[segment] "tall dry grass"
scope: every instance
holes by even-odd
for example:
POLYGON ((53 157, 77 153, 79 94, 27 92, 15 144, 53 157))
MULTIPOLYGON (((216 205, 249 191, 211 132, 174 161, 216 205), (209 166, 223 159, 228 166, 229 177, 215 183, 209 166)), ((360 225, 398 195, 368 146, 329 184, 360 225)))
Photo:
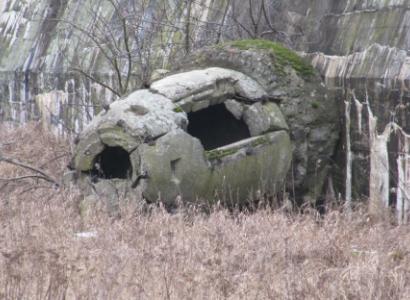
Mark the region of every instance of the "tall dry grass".
MULTIPOLYGON (((410 299, 410 231, 407 226, 397 227, 387 222, 370 223, 365 213, 358 211, 349 219, 336 211, 319 218, 314 214, 296 215, 260 210, 252 214, 230 213, 222 209, 215 209, 209 216, 188 208, 172 215, 159 208, 143 214, 133 203, 123 204, 118 215, 113 216, 106 212, 103 204, 97 204, 85 211, 81 207, 81 196, 75 188, 60 190, 41 180, 27 179, 15 181, 0 181, 0 299, 410 299)), ((66 141, 56 139, 33 123, 18 129, 0 127, 0 150, 3 155, 11 156, 42 168, 57 178, 61 175, 69 158, 70 149, 66 141)), ((12 165, 0 163, 0 177, 4 179, 24 175, 28 172, 12 165)))

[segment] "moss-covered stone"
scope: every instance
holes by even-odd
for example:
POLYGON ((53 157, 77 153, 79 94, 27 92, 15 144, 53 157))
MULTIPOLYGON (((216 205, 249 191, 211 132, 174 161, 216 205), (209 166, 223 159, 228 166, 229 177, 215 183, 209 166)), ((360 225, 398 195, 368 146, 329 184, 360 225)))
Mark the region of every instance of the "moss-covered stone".
POLYGON ((220 159, 226 156, 231 155, 237 152, 238 149, 236 148, 231 148, 227 149, 218 149, 207 151, 205 153, 208 159, 211 160, 220 159))
POLYGON ((242 50, 255 49, 259 49, 271 51, 275 57, 276 67, 280 70, 278 71, 284 72, 284 68, 287 66, 291 66, 298 74, 304 77, 309 77, 314 75, 315 71, 311 64, 298 55, 293 51, 278 43, 267 40, 259 39, 249 39, 245 40, 239 40, 229 43, 230 46, 235 47, 242 50))
POLYGON ((261 137, 257 139, 250 144, 254 147, 255 147, 266 144, 270 141, 269 140, 267 137, 261 137))
POLYGON ((317 109, 319 109, 320 108, 320 104, 318 102, 314 101, 311 103, 312 108, 317 109))
POLYGON ((172 110, 175 111, 173 112, 180 113, 184 112, 185 111, 181 108, 183 107, 178 106, 172 110))

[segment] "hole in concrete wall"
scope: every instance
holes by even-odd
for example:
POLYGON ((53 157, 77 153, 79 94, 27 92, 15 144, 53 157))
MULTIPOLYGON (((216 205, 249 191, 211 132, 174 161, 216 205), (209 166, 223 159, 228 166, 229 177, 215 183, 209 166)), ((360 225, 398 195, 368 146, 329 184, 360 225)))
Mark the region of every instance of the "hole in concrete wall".
POLYGON ((92 171, 92 175, 100 178, 109 179, 115 179, 113 178, 122 179, 126 179, 130 177, 132 173, 132 165, 130 159, 129 153, 120 147, 106 147, 96 158, 94 165, 94 169, 92 171))
POLYGON ((177 164, 179 163, 181 159, 179 157, 178 159, 172 160, 170 163, 172 174, 175 175, 176 173, 177 168, 177 164))
POLYGON ((199 111, 190 113, 188 115, 189 122, 188 129, 188 133, 200 140, 206 150, 210 150, 230 144, 251 137, 250 132, 245 122, 241 120, 237 120, 226 108, 224 104, 215 105, 199 111))

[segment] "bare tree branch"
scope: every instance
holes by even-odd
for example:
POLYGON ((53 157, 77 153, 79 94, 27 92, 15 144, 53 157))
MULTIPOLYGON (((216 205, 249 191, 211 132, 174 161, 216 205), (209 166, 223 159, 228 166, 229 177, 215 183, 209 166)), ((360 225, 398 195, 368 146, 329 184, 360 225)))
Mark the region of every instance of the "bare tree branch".
POLYGON ((113 66, 115 69, 115 65, 113 64, 112 57, 105 51, 106 47, 104 47, 98 39, 92 32, 88 31, 80 26, 71 21, 62 19, 53 19, 60 22, 66 23, 73 27, 75 29, 79 31, 84 34, 93 41, 93 42, 100 50, 105 58, 106 58, 108 62, 110 62, 113 66))
POLYGON ((129 42, 129 38, 127 28, 126 19, 124 18, 123 17, 122 21, 124 37, 124 41, 127 57, 127 71, 126 80, 123 93, 127 93, 126 92, 128 89, 129 84, 131 75, 132 67, 132 59, 130 47, 129 42))
POLYGON ((94 82, 95 82, 105 88, 109 90, 114 94, 119 97, 121 97, 121 94, 115 90, 111 87, 106 84, 95 77, 89 74, 88 74, 84 71, 82 69, 73 67, 72 70, 78 72, 87 78, 94 82))
POLYGON ((189 53, 190 51, 190 41, 191 27, 190 29, 191 21, 192 2, 192 0, 186 0, 187 2, 187 12, 185 28, 185 49, 186 53, 189 53))
POLYGON ((24 176, 9 178, 0 178, 0 181, 7 181, 5 182, 17 181, 27 179, 38 179, 45 180, 49 182, 49 180, 47 180, 43 177, 45 176, 35 175, 26 175, 28 176, 24 176))
MULTIPOLYGON (((243 24, 237 19, 235 7, 235 0, 232 5, 232 12, 231 17, 232 19, 238 27, 247 33, 249 37, 254 38, 252 39, 256 38, 252 31, 251 31, 243 24)), ((239 35, 240 35, 240 30, 239 33, 238 31, 239 35)))
POLYGON ((227 15, 231 4, 231 0, 228 0, 223 14, 222 20, 217 33, 216 44, 219 44, 221 39, 222 34, 222 30, 223 30, 227 15))
POLYGON ((258 22, 257 22, 254 17, 253 8, 254 5, 253 0, 248 0, 249 8, 249 14, 251 22, 253 26, 253 36, 257 36, 258 31, 259 19, 258 22))
MULTIPOLYGON (((35 177, 46 181, 52 183, 58 187, 61 185, 60 182, 55 179, 54 178, 43 171, 33 166, 26 163, 21 162, 15 159, 10 158, 0 155, 0 162, 4 162, 23 168, 34 172, 40 175, 27 175, 30 177, 24 176, 20 178, 22 179, 27 178, 31 178, 35 177)), ((13 178, 9 179, 7 180, 13 180, 13 178)), ((18 177, 15 179, 18 180, 18 177)))
MULTIPOLYGON (((270 30, 270 32, 275 33, 277 32, 276 27, 275 29, 272 23, 268 12, 266 7, 265 0, 262 0, 262 9, 261 7, 264 17, 265 21, 268 26, 270 30)), ((267 33, 262 33, 265 34, 267 33)), ((265 32, 267 32, 266 30, 265 32)))

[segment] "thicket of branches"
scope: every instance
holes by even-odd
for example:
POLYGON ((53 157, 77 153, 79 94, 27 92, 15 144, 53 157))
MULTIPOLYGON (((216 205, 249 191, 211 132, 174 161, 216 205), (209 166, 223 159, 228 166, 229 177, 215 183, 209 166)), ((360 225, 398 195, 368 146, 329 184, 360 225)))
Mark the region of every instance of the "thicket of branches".
MULTIPOLYGON (((72 69, 120 97, 135 89, 149 85, 152 72, 155 68, 168 68, 173 62, 199 47, 206 45, 216 44, 229 40, 240 38, 266 38, 278 40, 291 46, 291 37, 281 30, 279 24, 287 24, 287 19, 280 14, 283 9, 282 1, 254 0, 241 1, 237 0, 228 0, 209 7, 202 0, 185 0, 177 1, 171 6, 169 1, 100 0, 109 4, 112 10, 112 15, 103 14, 96 6, 88 7, 87 12, 90 26, 86 27, 74 20, 59 19, 63 31, 74 33, 88 49, 96 49, 99 56, 109 68, 114 78, 113 82, 109 82, 99 77, 94 69, 85 69, 81 62, 77 65, 70 63, 72 69)), ((297 29, 298 34, 302 34, 301 30, 297 29)))

